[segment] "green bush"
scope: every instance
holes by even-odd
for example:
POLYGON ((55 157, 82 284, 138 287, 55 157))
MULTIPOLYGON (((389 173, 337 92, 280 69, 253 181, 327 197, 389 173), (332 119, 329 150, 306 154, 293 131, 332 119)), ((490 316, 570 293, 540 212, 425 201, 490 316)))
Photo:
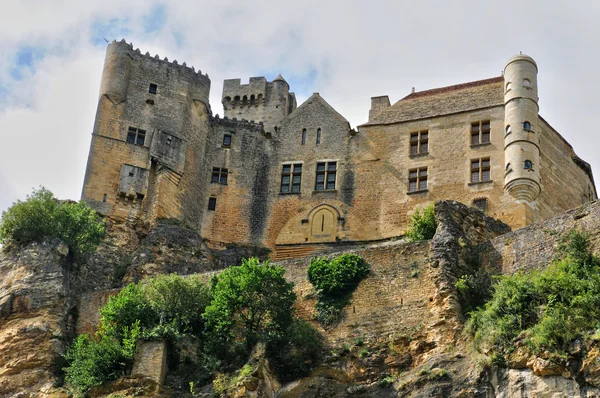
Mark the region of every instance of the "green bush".
POLYGON ((68 387, 79 396, 93 386, 101 384, 107 380, 115 379, 125 374, 131 366, 135 352, 135 345, 139 335, 139 325, 135 324, 132 328, 124 328, 124 335, 121 340, 109 335, 99 334, 93 338, 86 335, 79 335, 66 352, 65 357, 69 365, 65 370, 65 381, 68 387))
POLYGON ((213 279, 212 299, 203 316, 206 326, 207 347, 210 354, 234 364, 241 360, 245 360, 244 355, 247 355, 258 341, 266 342, 281 337, 293 320, 293 305, 296 299, 292 283, 288 283, 283 276, 285 270, 279 266, 274 266, 266 262, 261 264, 257 258, 244 259, 241 266, 235 266, 226 269, 213 279))
POLYGON ((155 277, 144 281, 144 292, 147 302, 158 318, 158 325, 165 325, 172 332, 164 332, 154 331, 157 336, 168 334, 176 335, 181 334, 190 334, 199 337, 203 330, 204 324, 202 316, 211 299, 209 287, 197 276, 189 276, 185 278, 175 274, 155 277))
POLYGON ((484 307, 474 311, 466 327, 473 333, 475 344, 484 350, 493 349, 502 354, 512 350, 517 339, 521 339, 533 352, 549 351, 562 355, 566 354, 569 346, 575 338, 590 337, 598 327, 600 316, 600 261, 590 253, 588 236, 573 230, 568 235, 563 245, 563 258, 554 262, 545 269, 525 274, 519 274, 501 277, 498 283, 494 285, 492 298, 484 307))
POLYGON ((324 258, 313 258, 311 261, 307 271, 308 279, 318 291, 318 300, 316 306, 316 312, 315 319, 320 322, 323 326, 328 326, 336 323, 339 319, 343 308, 347 305, 352 294, 362 279, 368 275, 370 268, 368 264, 362 257, 352 254, 344 254, 332 260, 324 258))
POLYGON ((324 258, 316 258, 312 259, 308 268, 308 279, 317 290, 328 296, 339 296, 343 295, 349 291, 353 291, 359 283, 369 272, 369 266, 363 258, 357 255, 351 254, 344 254, 330 261, 324 258))
POLYGON ((413 242, 432 239, 435 234, 437 226, 436 223, 434 209, 434 203, 431 203, 421 210, 417 208, 410 217, 408 228, 406 232, 406 236, 408 240, 413 242))
POLYGON ((74 255, 78 256, 93 251, 102 240, 104 236, 104 223, 98 220, 97 214, 82 201, 78 203, 59 202, 50 191, 42 187, 32 192, 25 201, 18 201, 2 213, 0 220, 0 243, 13 242, 20 245, 25 245, 35 241, 39 242, 51 238, 59 238, 68 245, 74 255))
POLYGON ((492 290, 492 271, 488 268, 479 268, 473 272, 460 277, 455 284, 459 297, 463 314, 467 315, 478 308, 482 307, 491 298, 492 290))
POLYGON ((75 391, 82 393, 92 386, 119 377, 130 369, 135 352, 137 339, 165 339, 172 343, 185 334, 200 336, 203 328, 202 315, 210 299, 209 288, 196 277, 183 277, 175 274, 157 276, 139 283, 131 283, 117 295, 110 298, 106 305, 100 309, 101 319, 99 331, 93 338, 85 335, 78 336, 69 349, 66 356, 65 380, 68 386, 75 391))

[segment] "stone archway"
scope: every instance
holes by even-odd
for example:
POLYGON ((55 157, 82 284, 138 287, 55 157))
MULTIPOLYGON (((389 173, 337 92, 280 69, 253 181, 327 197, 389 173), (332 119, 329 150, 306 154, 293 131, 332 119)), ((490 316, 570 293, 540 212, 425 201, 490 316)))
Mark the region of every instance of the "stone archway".
POLYGON ((313 214, 310 220, 310 233, 312 241, 329 240, 335 240, 335 238, 337 227, 337 220, 332 211, 325 207, 322 207, 313 214))

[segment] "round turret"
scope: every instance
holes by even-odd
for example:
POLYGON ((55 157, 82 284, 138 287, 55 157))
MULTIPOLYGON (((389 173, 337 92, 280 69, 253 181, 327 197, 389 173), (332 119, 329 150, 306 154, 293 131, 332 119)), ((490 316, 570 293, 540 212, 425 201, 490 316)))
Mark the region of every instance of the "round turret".
POLYGON ((133 49, 123 40, 119 42, 114 41, 108 45, 105 60, 101 81, 100 96, 106 95, 113 101, 117 103, 122 102, 126 98, 129 81, 129 75, 131 67, 131 58, 129 54, 133 49))
POLYGON ((505 136, 505 176, 504 187, 507 192, 517 200, 530 202, 536 199, 540 193, 540 133, 538 111, 537 65, 531 57, 520 54, 509 59, 504 70, 505 136))

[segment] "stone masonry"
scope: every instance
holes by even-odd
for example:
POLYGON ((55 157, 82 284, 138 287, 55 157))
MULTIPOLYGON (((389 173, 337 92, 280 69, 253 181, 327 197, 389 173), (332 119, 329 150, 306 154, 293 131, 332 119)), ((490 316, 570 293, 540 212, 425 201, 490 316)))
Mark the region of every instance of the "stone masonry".
POLYGON ((152 224, 161 219, 175 219, 200 233, 210 247, 223 248, 232 243, 266 247, 277 252, 291 247, 380 240, 401 236, 414 209, 434 201, 449 199, 483 208, 487 214, 517 229, 598 198, 589 165, 578 157, 571 146, 538 113, 537 64, 524 54, 511 58, 506 65, 504 76, 413 93, 391 105, 388 96, 373 97, 368 121, 356 129, 316 92, 300 105, 281 74, 270 82, 264 77, 250 77, 248 84, 236 79, 225 80, 222 98, 225 116, 213 115, 208 99, 210 84, 208 76, 185 64, 152 56, 122 41, 108 44, 97 112, 82 196, 96 211, 118 222, 152 224))

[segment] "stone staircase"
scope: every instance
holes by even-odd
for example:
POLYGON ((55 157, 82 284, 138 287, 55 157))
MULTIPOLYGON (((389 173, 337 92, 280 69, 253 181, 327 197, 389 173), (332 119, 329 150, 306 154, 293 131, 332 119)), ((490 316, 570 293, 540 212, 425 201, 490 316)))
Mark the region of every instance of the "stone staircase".
POLYGON ((322 252, 327 248, 321 247, 305 245, 293 245, 291 246, 276 246, 274 250, 271 252, 270 259, 273 261, 277 261, 310 256, 316 255, 322 252))

